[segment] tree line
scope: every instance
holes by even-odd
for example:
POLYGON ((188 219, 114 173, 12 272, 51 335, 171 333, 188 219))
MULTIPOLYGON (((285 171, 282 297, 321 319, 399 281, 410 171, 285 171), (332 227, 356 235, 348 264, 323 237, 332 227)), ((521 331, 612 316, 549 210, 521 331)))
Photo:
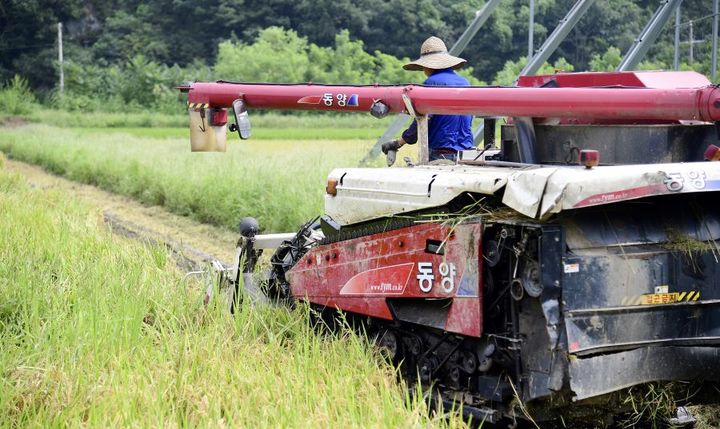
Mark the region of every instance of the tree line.
MULTIPOLYGON (((173 87, 186 80, 217 79, 253 81, 303 81, 349 83, 391 83, 420 81, 423 75, 402 71, 401 64, 417 56, 421 42, 431 34, 443 38, 449 46, 458 38, 485 1, 417 0, 212 0, 201 2, 186 0, 157 0, 150 2, 135 0, 11 0, 0 5, 0 82, 10 82, 14 75, 21 75, 42 98, 72 109, 123 106, 171 106, 177 97, 173 87), (64 23, 64 65, 67 95, 61 99, 56 94, 58 70, 56 39, 58 22, 64 23)), ((612 70, 658 6, 659 0, 603 0, 596 2, 556 52, 544 70, 612 70)), ((527 60, 528 2, 524 0, 504 0, 462 55, 470 66, 463 72, 474 83, 509 84, 527 60)), ((712 2, 705 0, 683 0, 681 67, 709 74, 712 2), (689 21, 693 20, 695 63, 688 63, 689 21)), ((536 0, 534 34, 537 48, 567 12, 576 0, 536 0)), ((674 23, 670 21, 642 64, 642 68, 668 68, 672 67, 674 23)))

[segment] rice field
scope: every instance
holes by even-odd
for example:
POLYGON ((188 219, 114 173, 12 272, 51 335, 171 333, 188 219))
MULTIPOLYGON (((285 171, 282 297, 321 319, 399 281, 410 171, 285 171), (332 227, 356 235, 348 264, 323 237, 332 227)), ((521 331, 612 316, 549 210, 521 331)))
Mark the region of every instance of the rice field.
MULTIPOLYGON (((21 178, 3 171, 0 153, 0 292, 0 427, 92 426, 191 427, 461 427, 466 424, 455 414, 430 413, 425 403, 409 394, 393 370, 364 339, 349 331, 333 337, 317 334, 308 324, 308 309, 253 308, 245 304, 234 317, 221 308, 202 306, 203 286, 184 279, 165 250, 112 235, 102 221, 102 216, 66 192, 30 189, 21 178)), ((77 181, 92 184, 208 222, 233 228, 241 216, 257 215, 268 231, 292 229, 321 212, 326 173, 336 165, 355 165, 374 141, 360 138, 317 141, 255 140, 233 143, 227 153, 190 153, 186 129, 129 127, 115 129, 30 123, 16 128, 2 128, 0 151, 77 181)))
MULTIPOLYGON (((229 136, 229 148, 227 153, 190 153, 187 128, 118 128, 60 127, 44 124, 30 124, 22 127, 4 129, 0 136, 0 150, 11 158, 39 165, 49 171, 83 183, 88 183, 119 194, 129 196, 149 205, 160 205, 175 213, 189 216, 199 221, 234 229, 239 219, 245 216, 256 216, 266 232, 292 231, 308 220, 322 213, 323 198, 327 175, 334 167, 355 167, 376 139, 361 138, 365 134, 382 132, 374 128, 339 128, 349 140, 341 137, 321 139, 284 138, 303 133, 323 133, 324 127, 305 129, 280 126, 266 129, 266 133, 278 138, 255 138, 245 141, 229 136)), ((258 125, 256 133, 261 133, 262 127, 258 125)), ((384 161, 377 159, 378 166, 384 161)))
POLYGON ((234 317, 221 308, 201 305, 202 287, 183 279, 164 249, 113 236, 101 222, 101 214, 77 201, 68 193, 28 188, 21 177, 8 174, 0 168, 0 370, 0 427, 448 427, 459 427, 465 424, 454 415, 430 414, 422 400, 412 399, 390 368, 363 339, 349 332, 333 337, 316 334, 307 324, 307 309, 261 308, 242 307, 234 317))
MULTIPOLYGON (((250 115, 253 128, 253 139, 271 139, 275 140, 300 139, 342 140, 351 139, 378 139, 393 118, 389 117, 380 120, 361 114, 352 115, 330 112, 297 113, 288 115, 272 112, 263 112, 250 115)), ((42 109, 34 111, 24 118, 30 122, 39 123, 64 128, 70 128, 96 134, 102 130, 106 132, 120 132, 139 137, 163 138, 170 137, 187 139, 189 135, 187 114, 183 113, 179 104, 177 114, 162 114, 151 112, 106 113, 100 112, 76 112, 42 109)), ((0 111, 0 121, 4 115, 0 111)))
MULTIPOLYGON (((308 309, 256 308, 245 306, 233 317, 222 309, 202 307, 202 286, 184 280, 164 250, 110 235, 100 216, 65 193, 28 189, 21 178, 2 172, 2 153, 79 182, 91 184, 204 222, 234 229, 240 217, 255 216, 266 232, 291 231, 322 212, 326 175, 334 167, 355 167, 383 130, 362 119, 333 128, 335 118, 263 116, 254 122, 253 139, 243 142, 230 135, 228 153, 190 153, 187 128, 177 128, 174 116, 161 117, 153 128, 145 125, 143 117, 94 114, 82 119, 61 112, 54 120, 0 130, 0 282, 0 427, 94 426, 349 427, 459 427, 466 425, 456 414, 433 414, 398 381, 395 373, 362 338, 348 332, 333 338, 316 334, 307 324, 308 309)), ((700 407, 701 428, 715 427, 717 408, 700 407)))

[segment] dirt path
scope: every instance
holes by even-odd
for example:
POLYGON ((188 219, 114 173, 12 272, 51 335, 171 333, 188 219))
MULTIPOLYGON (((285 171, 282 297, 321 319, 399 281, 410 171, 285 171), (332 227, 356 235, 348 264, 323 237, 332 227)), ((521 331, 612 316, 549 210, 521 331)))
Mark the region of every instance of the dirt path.
POLYGON ((43 189, 60 189, 76 195, 79 199, 97 208, 99 214, 114 232, 135 238, 165 244, 172 251, 181 267, 188 270, 197 269, 210 259, 217 259, 227 262, 232 261, 238 234, 230 231, 194 221, 188 218, 172 214, 158 206, 148 207, 126 197, 104 191, 96 187, 82 184, 48 173, 39 167, 16 161, 5 159, 5 169, 23 175, 31 186, 43 189))

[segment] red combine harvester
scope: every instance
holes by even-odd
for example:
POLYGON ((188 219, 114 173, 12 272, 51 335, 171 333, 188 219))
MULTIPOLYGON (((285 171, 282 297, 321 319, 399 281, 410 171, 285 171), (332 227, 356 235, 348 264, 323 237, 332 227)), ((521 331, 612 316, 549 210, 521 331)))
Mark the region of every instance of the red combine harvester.
POLYGON ((653 382, 679 394, 675 398, 692 403, 717 402, 720 377, 720 166, 717 144, 720 120, 720 90, 699 74, 689 72, 625 72, 564 74, 522 77, 517 87, 342 86, 233 83, 195 83, 180 89, 188 93, 193 150, 224 150, 230 107, 236 119, 229 129, 249 138, 248 108, 322 110, 370 113, 378 117, 401 112, 412 114, 419 123, 419 161, 404 168, 337 168, 328 174, 324 214, 290 235, 258 235, 257 221, 243 219, 237 260, 224 279, 231 286, 278 301, 305 300, 318 310, 338 309, 364 324, 390 356, 424 384, 432 383, 445 401, 463 403, 464 411, 488 422, 524 416, 520 406, 537 421, 604 421, 628 410, 627 395, 653 382), (462 152, 452 165, 427 163, 427 120, 431 114, 471 114, 485 118, 485 148, 462 152), (276 248, 267 282, 255 285, 250 277, 262 248, 276 248), (499 144, 495 144, 496 117, 509 118, 501 127, 499 144))

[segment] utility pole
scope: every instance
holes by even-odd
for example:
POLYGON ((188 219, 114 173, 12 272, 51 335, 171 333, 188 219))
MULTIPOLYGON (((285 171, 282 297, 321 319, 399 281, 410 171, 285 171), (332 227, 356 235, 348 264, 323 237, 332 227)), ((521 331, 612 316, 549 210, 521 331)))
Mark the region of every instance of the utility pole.
POLYGON ((59 87, 60 95, 62 96, 64 92, 64 80, 63 59, 63 55, 62 32, 62 23, 57 23, 58 39, 58 50, 59 72, 59 87))
POLYGON ((532 57, 534 53, 534 24, 535 4, 535 0, 529 0, 529 17, 528 40, 528 57, 528 62, 532 57))
POLYGON ((713 10, 712 43, 712 63, 711 72, 712 80, 715 81, 717 73, 717 50, 718 28, 719 0, 714 0, 713 10))
POLYGON ((674 50, 673 69, 677 71, 679 68, 679 51, 680 37, 681 15, 681 4, 679 4, 676 10, 675 22, 674 45, 674 50))
POLYGON ((705 42, 701 39, 697 40, 694 39, 694 23, 691 19, 689 22, 688 20, 689 30, 689 63, 693 65, 694 59, 694 45, 705 42))
POLYGON ((694 59, 694 43, 693 26, 693 22, 691 19, 689 22, 689 63, 693 65, 694 59))

